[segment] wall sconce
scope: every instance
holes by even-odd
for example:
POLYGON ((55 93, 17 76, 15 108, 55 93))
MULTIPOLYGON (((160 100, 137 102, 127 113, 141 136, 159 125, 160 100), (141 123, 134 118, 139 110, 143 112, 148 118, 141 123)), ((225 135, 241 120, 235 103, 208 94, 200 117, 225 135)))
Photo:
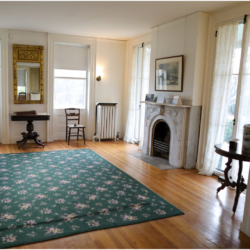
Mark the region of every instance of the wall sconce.
POLYGON ((96 68, 96 79, 97 81, 101 81, 101 79, 103 76, 102 67, 98 66, 96 68))

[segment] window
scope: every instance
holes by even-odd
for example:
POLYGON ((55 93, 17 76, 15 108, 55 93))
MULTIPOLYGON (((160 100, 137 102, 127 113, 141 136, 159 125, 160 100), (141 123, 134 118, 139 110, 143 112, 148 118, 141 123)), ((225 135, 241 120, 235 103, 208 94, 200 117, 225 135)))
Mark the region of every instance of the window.
MULTIPOLYGON (((222 174, 221 170, 224 170, 225 164, 228 160, 224 157, 220 157, 214 150, 214 145, 227 141, 233 137, 235 137, 241 140, 243 136, 243 125, 250 123, 250 102, 249 67, 250 61, 249 57, 250 49, 250 19, 247 18, 246 23, 242 24, 242 21, 234 21, 225 23, 218 26, 218 34, 216 40, 216 48, 214 69, 209 108, 207 124, 206 142, 204 149, 204 155, 203 166, 200 170, 201 174, 211 175, 213 173, 220 175, 222 174)), ((233 160, 229 174, 230 178, 230 182, 236 182, 238 177, 238 161, 233 160)), ((248 177, 248 166, 243 168, 243 176, 246 181, 248 177)))
POLYGON ((18 86, 17 88, 18 94, 21 92, 26 92, 26 87, 24 86, 18 86))
POLYGON ((73 70, 59 69, 55 69, 54 72, 54 108, 57 109, 71 108, 72 107, 76 108, 85 109, 86 97, 86 82, 87 72, 84 70, 73 70))
POLYGON ((235 109, 237 94, 238 83, 238 79, 240 67, 241 55, 242 45, 243 31, 244 25, 243 23, 239 23, 238 33, 237 38, 237 43, 234 54, 235 58, 233 64, 233 75, 229 92, 229 98, 227 114, 226 120, 226 124, 224 138, 224 142, 228 141, 228 140, 232 139, 233 135, 233 127, 234 123, 235 109))
POLYGON ((28 79, 27 68, 18 68, 17 71, 17 80, 18 78, 17 86, 18 96, 20 92, 25 92, 26 94, 27 90, 26 86, 28 86, 28 81, 27 81, 28 79))
MULTIPOLYGON (((236 46, 234 50, 233 70, 232 74, 233 73, 229 91, 229 98, 227 110, 224 137, 223 142, 224 142, 228 141, 234 137, 235 137, 234 129, 235 121, 235 110, 237 98, 237 95, 238 83, 240 66, 242 49, 242 42, 244 25, 243 23, 239 23, 238 27, 237 42, 236 46)), ((227 163, 228 159, 225 157, 220 156, 220 159, 218 165, 216 169, 223 172, 226 166, 225 164, 227 163)))
POLYGON ((82 45, 78 44, 55 43, 54 50, 54 109, 75 108, 86 109, 87 98, 86 93, 87 93, 87 89, 89 66, 88 60, 89 56, 89 46, 82 45))

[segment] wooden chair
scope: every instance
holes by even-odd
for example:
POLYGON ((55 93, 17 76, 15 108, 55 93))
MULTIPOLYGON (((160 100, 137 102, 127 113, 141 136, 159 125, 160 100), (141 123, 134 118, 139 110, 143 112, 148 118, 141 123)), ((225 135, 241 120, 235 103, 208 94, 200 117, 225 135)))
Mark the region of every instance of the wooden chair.
POLYGON ((19 100, 26 100, 26 92, 19 92, 18 99, 19 100))
POLYGON ((77 136, 77 142, 80 135, 84 140, 84 145, 85 143, 85 133, 84 131, 85 127, 84 125, 80 125, 80 109, 74 108, 67 108, 66 110, 65 108, 66 120, 66 141, 68 141, 68 146, 69 144, 71 135, 72 136, 77 136), (71 124, 67 123, 70 121, 76 121, 75 124, 71 124), (71 132, 72 128, 74 130, 72 131, 76 130, 76 132, 71 132), (81 133, 83 134, 80 134, 81 133))

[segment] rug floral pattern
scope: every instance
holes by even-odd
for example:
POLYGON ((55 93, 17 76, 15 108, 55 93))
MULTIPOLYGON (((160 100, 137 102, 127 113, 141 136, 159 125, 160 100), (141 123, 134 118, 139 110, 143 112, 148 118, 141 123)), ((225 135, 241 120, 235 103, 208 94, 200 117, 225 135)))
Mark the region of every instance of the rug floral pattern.
POLYGON ((100 156, 89 149, 75 150, 11 154, 0 154, 0 248, 3 248, 51 239, 89 231, 126 225, 183 214, 181 211, 100 156))

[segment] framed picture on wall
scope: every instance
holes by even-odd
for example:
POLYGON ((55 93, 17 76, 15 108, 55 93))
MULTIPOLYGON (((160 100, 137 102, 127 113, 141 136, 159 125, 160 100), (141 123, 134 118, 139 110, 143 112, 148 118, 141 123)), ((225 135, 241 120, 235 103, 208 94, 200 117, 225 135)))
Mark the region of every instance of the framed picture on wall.
POLYGON ((179 55, 181 56, 168 57, 164 58, 156 59, 155 66, 155 91, 161 91, 178 92, 182 92, 183 90, 183 55, 179 55))

